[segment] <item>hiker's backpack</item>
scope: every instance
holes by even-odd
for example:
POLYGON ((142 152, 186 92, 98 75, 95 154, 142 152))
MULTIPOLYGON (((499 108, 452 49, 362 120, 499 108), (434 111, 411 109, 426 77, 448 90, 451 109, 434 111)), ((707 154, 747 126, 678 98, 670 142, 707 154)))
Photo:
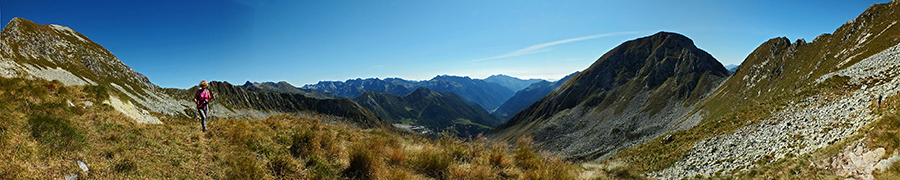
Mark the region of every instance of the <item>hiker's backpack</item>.
POLYGON ((198 107, 204 107, 208 105, 210 99, 211 101, 212 97, 212 96, 209 90, 207 89, 201 89, 196 92, 195 96, 198 100, 198 107))

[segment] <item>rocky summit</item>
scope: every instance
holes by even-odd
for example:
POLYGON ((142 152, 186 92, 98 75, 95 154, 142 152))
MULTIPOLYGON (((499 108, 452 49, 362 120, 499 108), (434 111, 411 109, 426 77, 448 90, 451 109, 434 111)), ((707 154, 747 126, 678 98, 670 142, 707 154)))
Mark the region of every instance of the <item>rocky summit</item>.
POLYGON ((602 160, 618 152, 672 131, 691 128, 696 122, 696 114, 690 112, 698 100, 714 89, 716 85, 728 75, 728 71, 715 59, 704 51, 694 46, 692 40, 680 34, 665 32, 660 32, 653 35, 633 40, 624 43, 606 53, 588 68, 570 78, 556 90, 516 115, 493 131, 491 137, 508 140, 513 140, 523 136, 533 136, 535 141, 548 150, 556 152, 572 159, 593 160, 602 160))

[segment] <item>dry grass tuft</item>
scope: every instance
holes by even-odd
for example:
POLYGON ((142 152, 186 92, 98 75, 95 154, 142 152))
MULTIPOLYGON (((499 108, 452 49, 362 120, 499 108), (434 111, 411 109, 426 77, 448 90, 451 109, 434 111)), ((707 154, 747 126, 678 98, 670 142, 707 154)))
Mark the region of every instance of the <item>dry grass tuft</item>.
POLYGON ((361 145, 357 145, 352 147, 349 158, 349 166, 344 171, 344 176, 356 179, 372 179, 377 174, 379 169, 384 169, 382 162, 375 152, 368 147, 361 145))
POLYGON ((196 120, 185 117, 165 117, 172 120, 160 125, 140 124, 108 106, 98 102, 117 92, 104 86, 73 87, 50 81, 0 78, 0 101, 9 103, 0 104, 0 159, 0 179, 60 179, 69 174, 78 174, 79 178, 98 179, 383 179, 573 179, 574 165, 557 157, 538 152, 529 141, 524 140, 512 148, 504 143, 490 141, 481 137, 465 140, 446 135, 436 139, 378 129, 359 129, 348 125, 324 123, 320 120, 329 117, 313 113, 276 115, 260 120, 222 119, 210 122, 210 131, 202 132, 196 120), (90 171, 85 173, 76 166, 75 159, 88 163, 90 171), (93 101, 93 106, 68 106, 67 102, 93 101))

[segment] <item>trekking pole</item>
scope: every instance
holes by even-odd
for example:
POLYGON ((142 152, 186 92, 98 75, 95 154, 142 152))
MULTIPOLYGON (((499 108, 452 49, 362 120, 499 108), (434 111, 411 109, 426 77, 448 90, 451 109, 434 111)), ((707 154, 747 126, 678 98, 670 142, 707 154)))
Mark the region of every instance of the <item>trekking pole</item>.
POLYGON ((212 92, 208 88, 209 93, 210 91, 211 100, 210 98, 208 106, 209 110, 209 114, 208 114, 210 121, 212 121, 214 116, 212 115, 213 113, 213 109, 212 105, 215 99, 216 99, 212 92))
POLYGON ((212 105, 214 101, 216 99, 214 98, 210 100, 209 103, 209 114, 211 122, 213 119, 214 121, 213 111, 214 107, 213 109, 212 105))

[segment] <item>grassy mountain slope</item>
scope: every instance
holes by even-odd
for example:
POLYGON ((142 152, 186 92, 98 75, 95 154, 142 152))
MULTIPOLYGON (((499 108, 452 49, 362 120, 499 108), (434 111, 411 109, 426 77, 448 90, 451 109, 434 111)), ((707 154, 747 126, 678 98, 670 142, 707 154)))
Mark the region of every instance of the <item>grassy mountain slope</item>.
POLYGON ((534 136, 535 141, 542 144, 545 148, 571 158, 589 160, 605 158, 619 151, 644 142, 673 130, 690 126, 690 124, 682 124, 682 119, 690 115, 691 106, 714 88, 714 85, 728 74, 724 67, 709 54, 695 47, 690 39, 680 34, 661 32, 650 36, 628 41, 611 50, 598 59, 593 65, 569 79, 556 90, 516 115, 493 131, 491 137, 506 140, 512 140, 522 136, 534 136))
POLYGON ((492 113, 503 121, 506 121, 514 115, 525 109, 532 104, 538 101, 545 96, 549 94, 567 80, 579 72, 574 73, 570 74, 555 82, 543 81, 536 82, 530 85, 526 88, 519 91, 505 102, 492 113))
MULTIPOLYGON (((854 90, 877 84, 883 81, 873 80, 853 83, 846 77, 836 76, 821 82, 815 82, 823 75, 845 69, 864 59, 900 43, 900 25, 896 24, 900 15, 900 2, 873 5, 854 20, 849 21, 831 34, 824 34, 809 42, 798 40, 792 43, 786 38, 776 38, 768 40, 751 53, 738 68, 732 77, 726 81, 698 107, 698 111, 706 112, 702 121, 691 129, 672 133, 673 139, 663 141, 658 139, 623 152, 614 157, 612 161, 622 161, 634 163, 641 171, 659 171, 671 166, 677 161, 682 160, 691 153, 690 149, 702 140, 714 137, 731 134, 742 128, 761 123, 768 119, 775 119, 774 114, 797 109, 791 106, 812 98, 834 103, 853 94, 854 90)), ((816 158, 803 157, 793 158, 783 158, 780 162, 793 162, 788 165, 819 160, 835 154, 846 146, 849 139, 816 151, 816 158)), ((743 174, 748 176, 782 177, 778 175, 793 174, 790 168, 775 164, 762 169, 767 173, 743 174)), ((822 121, 828 119, 840 120, 844 117, 817 117, 803 121, 822 121)), ((808 138, 830 132, 827 130, 812 134, 808 138)), ((700 166, 695 168, 702 169, 711 167, 700 166)), ((783 123, 777 122, 768 122, 775 125, 783 123)), ((877 96, 871 94, 869 99, 877 96)))
POLYGON ((52 80, 58 80, 68 85, 103 85, 119 91, 122 96, 115 96, 116 100, 121 99, 126 106, 113 106, 140 122, 153 123, 161 123, 154 116, 150 116, 148 112, 161 112, 166 114, 187 116, 180 111, 183 106, 190 106, 190 101, 174 99, 168 95, 158 91, 163 90, 150 82, 148 78, 125 65, 114 55, 100 45, 95 43, 83 35, 67 27, 58 25, 40 25, 22 18, 13 18, 2 31, 2 44, 0 54, 3 58, 0 62, 0 76, 10 78, 19 77, 38 78, 52 80))
MULTIPOLYGON (((148 78, 125 65, 110 52, 98 44, 94 43, 85 36, 67 27, 56 25, 42 25, 20 18, 14 18, 3 28, 0 65, 0 76, 8 78, 21 78, 55 80, 68 85, 92 85, 101 86, 109 91, 111 107, 142 123, 163 123, 157 114, 187 118, 196 117, 195 108, 191 100, 195 89, 184 90, 180 89, 161 88, 150 82, 148 78)), ((350 100, 345 99, 331 100, 320 100, 300 95, 272 92, 254 92, 225 83, 213 83, 214 93, 220 93, 220 106, 213 106, 213 116, 220 117, 264 118, 269 115, 280 113, 296 113, 306 111, 315 111, 326 114, 342 117, 346 120, 356 122, 362 127, 387 127, 387 123, 350 100)))
POLYGON ((451 127, 450 131, 462 137, 474 136, 481 133, 485 132, 495 126, 500 124, 500 120, 490 114, 479 106, 455 94, 449 92, 443 93, 429 90, 425 88, 418 88, 414 92, 402 97, 384 93, 378 93, 369 91, 353 99, 364 107, 370 109, 377 115, 392 123, 408 123, 422 125, 434 130, 443 130, 451 127))
POLYGON ((138 123, 103 102, 109 100, 109 90, 100 86, 67 86, 58 81, 0 78, 0 113, 0 156, 0 179, 62 179, 66 176, 75 176, 79 179, 497 179, 573 179, 577 170, 573 165, 539 152, 524 139, 514 147, 481 139, 465 142, 451 138, 442 138, 435 140, 376 129, 365 130, 339 123, 329 123, 335 117, 316 113, 305 113, 301 116, 289 115, 276 115, 262 120, 222 119, 210 123, 210 131, 202 133, 196 121, 178 116, 159 115, 166 124, 146 124, 138 123), (78 161, 84 162, 88 170, 84 171, 78 165, 78 161))

